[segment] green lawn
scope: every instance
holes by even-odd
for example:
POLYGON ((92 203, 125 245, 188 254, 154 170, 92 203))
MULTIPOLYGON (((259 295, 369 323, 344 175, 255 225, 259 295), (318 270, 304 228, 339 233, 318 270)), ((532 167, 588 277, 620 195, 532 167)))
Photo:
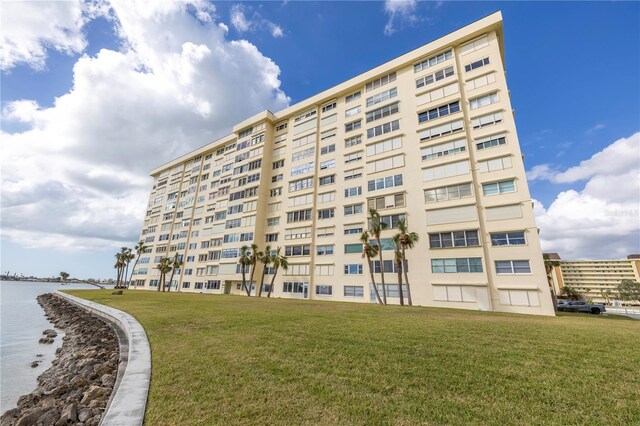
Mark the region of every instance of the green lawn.
POLYGON ((229 296, 143 292, 125 292, 124 296, 112 296, 110 290, 69 291, 69 293, 127 311, 136 317, 145 328, 151 344, 153 371, 145 420, 147 425, 228 424, 360 424, 429 425, 452 424, 640 424, 640 320, 582 314, 562 314, 555 318, 428 308, 379 307, 374 305, 252 298, 229 296))

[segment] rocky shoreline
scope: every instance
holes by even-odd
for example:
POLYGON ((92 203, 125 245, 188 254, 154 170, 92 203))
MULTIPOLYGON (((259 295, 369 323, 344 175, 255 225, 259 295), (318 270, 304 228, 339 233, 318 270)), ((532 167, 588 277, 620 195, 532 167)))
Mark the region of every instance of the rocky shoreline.
MULTIPOLYGON (((107 323, 53 294, 38 295, 38 302, 46 313, 46 317, 58 328, 64 330, 63 345, 57 349, 53 365, 39 376, 36 390, 19 398, 16 408, 6 411, 0 418, 0 426, 53 425, 74 425, 89 426, 98 425, 104 413, 115 383, 119 359, 119 348, 116 333, 107 323)), ((40 343, 51 344, 56 336, 55 330, 45 330, 40 343)))

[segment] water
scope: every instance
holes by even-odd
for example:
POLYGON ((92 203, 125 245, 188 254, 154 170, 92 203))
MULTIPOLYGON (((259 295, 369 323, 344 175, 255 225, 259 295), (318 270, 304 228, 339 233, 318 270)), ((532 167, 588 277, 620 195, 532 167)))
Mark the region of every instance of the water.
POLYGON ((60 329, 54 343, 45 345, 37 342, 42 336, 43 330, 54 327, 44 316, 44 312, 35 299, 38 295, 52 292, 58 290, 87 288, 97 289, 93 286, 77 284, 63 285, 55 283, 0 281, 0 414, 7 410, 15 407, 19 396, 29 393, 37 387, 37 377, 44 371, 50 367, 55 355, 56 349, 61 346, 63 334, 60 329), (43 361, 35 368, 31 368, 31 363, 37 360, 43 361), (36 355, 42 353, 42 358, 36 355))

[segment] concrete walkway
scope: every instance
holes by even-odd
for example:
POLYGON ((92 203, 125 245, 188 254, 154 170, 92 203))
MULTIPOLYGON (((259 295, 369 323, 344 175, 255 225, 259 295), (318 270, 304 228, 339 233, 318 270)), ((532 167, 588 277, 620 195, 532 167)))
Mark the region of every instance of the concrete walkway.
POLYGON ((145 331, 137 320, 130 315, 122 311, 60 292, 56 291, 57 295, 103 319, 113 325, 116 329, 120 345, 120 362, 117 379, 108 405, 100 424, 104 426, 135 426, 143 424, 151 373, 151 353, 149 343, 145 331))
POLYGON ((606 307, 606 312, 612 314, 628 316, 628 317, 640 320, 640 309, 636 308, 614 307, 606 307))

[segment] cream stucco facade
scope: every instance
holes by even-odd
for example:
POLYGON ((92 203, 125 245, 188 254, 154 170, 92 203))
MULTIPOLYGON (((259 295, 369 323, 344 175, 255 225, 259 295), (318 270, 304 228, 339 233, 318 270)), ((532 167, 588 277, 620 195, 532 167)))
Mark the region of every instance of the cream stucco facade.
MULTIPOLYGON (((236 251, 243 245, 281 247, 289 262, 289 270, 276 276, 274 297, 374 303, 367 265, 361 256, 360 233, 367 228, 367 209, 374 205, 390 226, 381 236, 385 261, 394 259, 389 244, 399 218, 405 218, 410 230, 418 233, 421 241, 407 254, 412 296, 415 305, 554 315, 505 76, 501 13, 495 13, 367 72, 277 113, 266 111, 235 125, 231 134, 153 170, 153 185, 141 237, 150 247, 133 276, 141 289, 154 289, 160 274, 155 267, 160 257, 181 255, 185 263, 174 279, 179 291, 242 294, 236 251)), ((384 278, 390 284, 389 303, 398 303, 397 275, 389 271, 384 278)))

